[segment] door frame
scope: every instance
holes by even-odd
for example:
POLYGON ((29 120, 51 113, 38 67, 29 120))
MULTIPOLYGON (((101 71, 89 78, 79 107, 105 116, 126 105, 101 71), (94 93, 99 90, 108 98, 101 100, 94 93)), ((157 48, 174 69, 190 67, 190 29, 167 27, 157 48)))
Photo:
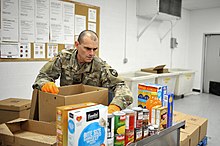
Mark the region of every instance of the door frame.
POLYGON ((204 33, 203 36, 202 52, 202 56, 201 67, 202 67, 201 70, 201 79, 200 90, 201 88, 200 93, 204 93, 204 85, 205 71, 206 56, 207 54, 207 44, 208 38, 206 38, 210 35, 220 35, 220 33, 204 33))

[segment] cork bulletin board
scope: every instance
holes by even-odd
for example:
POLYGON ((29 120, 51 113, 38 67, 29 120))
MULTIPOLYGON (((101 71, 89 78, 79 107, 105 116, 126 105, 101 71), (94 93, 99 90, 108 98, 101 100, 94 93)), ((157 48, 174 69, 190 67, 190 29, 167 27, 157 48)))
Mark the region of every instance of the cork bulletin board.
MULTIPOLYGON (((75 5, 74 12, 74 18, 75 16, 74 25, 75 25, 74 28, 76 28, 76 21, 77 21, 76 17, 80 18, 84 18, 85 22, 84 25, 85 25, 84 29, 88 29, 92 28, 91 30, 95 31, 99 37, 100 35, 100 7, 95 6, 77 2, 72 1, 68 0, 64 0, 61 2, 63 2, 75 5), (95 16, 90 16, 92 14, 95 16), (91 20, 94 18, 96 20, 91 20)), ((45 48, 45 53, 42 55, 45 57, 39 58, 35 58, 34 53, 35 55, 34 48, 34 44, 38 42, 27 42, 30 44, 30 48, 29 57, 25 58, 17 57, 13 58, 9 57, 0 58, 0 62, 19 62, 38 61, 46 61, 50 59, 48 56, 49 52, 47 52, 49 44, 54 44, 49 41, 49 42, 44 43, 42 44, 45 48)), ((65 48, 65 44, 60 43, 56 43, 58 48, 58 52, 65 48)), ((77 31, 74 31, 73 43, 73 45, 76 39, 77 39, 78 35, 77 31)), ((5 42, 2 40, 0 40, 0 44, 8 43, 12 43, 11 42, 5 42)), ((13 43, 18 44, 23 42, 14 42, 13 43)), ((77 27, 81 27, 79 23, 77 27)), ((97 52, 97 55, 99 55, 99 52, 97 52)), ((18 49, 20 49, 19 46, 18 49)), ((12 1, 14 0, 10 0, 12 1)))

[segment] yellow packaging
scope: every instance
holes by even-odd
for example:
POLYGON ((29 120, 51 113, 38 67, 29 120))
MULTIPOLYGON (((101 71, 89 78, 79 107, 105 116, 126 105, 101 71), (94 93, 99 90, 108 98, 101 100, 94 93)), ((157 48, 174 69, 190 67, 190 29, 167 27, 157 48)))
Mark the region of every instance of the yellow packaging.
POLYGON ((159 125, 159 129, 162 130, 162 129, 166 129, 167 125, 167 107, 159 107, 161 108, 157 108, 156 111, 156 125, 159 125))

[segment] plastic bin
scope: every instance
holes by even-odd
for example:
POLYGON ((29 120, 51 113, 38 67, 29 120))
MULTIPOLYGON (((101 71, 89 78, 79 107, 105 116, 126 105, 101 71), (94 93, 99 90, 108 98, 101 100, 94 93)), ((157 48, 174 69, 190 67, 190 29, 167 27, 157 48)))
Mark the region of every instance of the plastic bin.
POLYGON ((185 95, 192 92, 193 84, 195 75, 195 71, 183 69, 179 69, 178 68, 174 69, 170 69, 169 71, 173 73, 178 73, 176 84, 174 94, 177 96, 185 97, 183 96, 185 95))
POLYGON ((141 83, 155 83, 155 80, 157 76, 157 74, 146 73, 138 71, 134 72, 124 73, 118 75, 124 79, 126 84, 127 84, 131 91, 134 99, 132 104, 131 107, 135 107, 138 106, 138 84, 141 83))
POLYGON ((157 84, 164 85, 162 86, 167 86, 167 92, 174 93, 175 89, 176 81, 179 74, 179 73, 174 72, 168 73, 164 73, 156 74, 143 71, 142 71, 143 73, 157 75, 155 82, 157 84))

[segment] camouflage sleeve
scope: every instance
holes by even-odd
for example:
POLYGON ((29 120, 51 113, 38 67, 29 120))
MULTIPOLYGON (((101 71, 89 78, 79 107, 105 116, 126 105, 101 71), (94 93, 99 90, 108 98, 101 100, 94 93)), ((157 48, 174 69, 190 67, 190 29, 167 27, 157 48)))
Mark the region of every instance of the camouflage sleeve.
POLYGON ((117 71, 109 66, 110 65, 105 64, 101 71, 102 75, 101 74, 102 82, 102 86, 105 87, 109 88, 109 90, 114 92, 114 97, 111 103, 109 104, 113 104, 118 106, 122 109, 124 109, 131 104, 132 104, 133 100, 132 94, 130 90, 121 78, 118 77, 118 75, 117 71))
POLYGON ((40 72, 37 77, 32 87, 37 89, 41 89, 43 85, 47 82, 55 82, 55 80, 59 78, 61 71, 61 62, 59 56, 58 56, 56 57, 55 57, 48 62, 41 68, 40 72))

